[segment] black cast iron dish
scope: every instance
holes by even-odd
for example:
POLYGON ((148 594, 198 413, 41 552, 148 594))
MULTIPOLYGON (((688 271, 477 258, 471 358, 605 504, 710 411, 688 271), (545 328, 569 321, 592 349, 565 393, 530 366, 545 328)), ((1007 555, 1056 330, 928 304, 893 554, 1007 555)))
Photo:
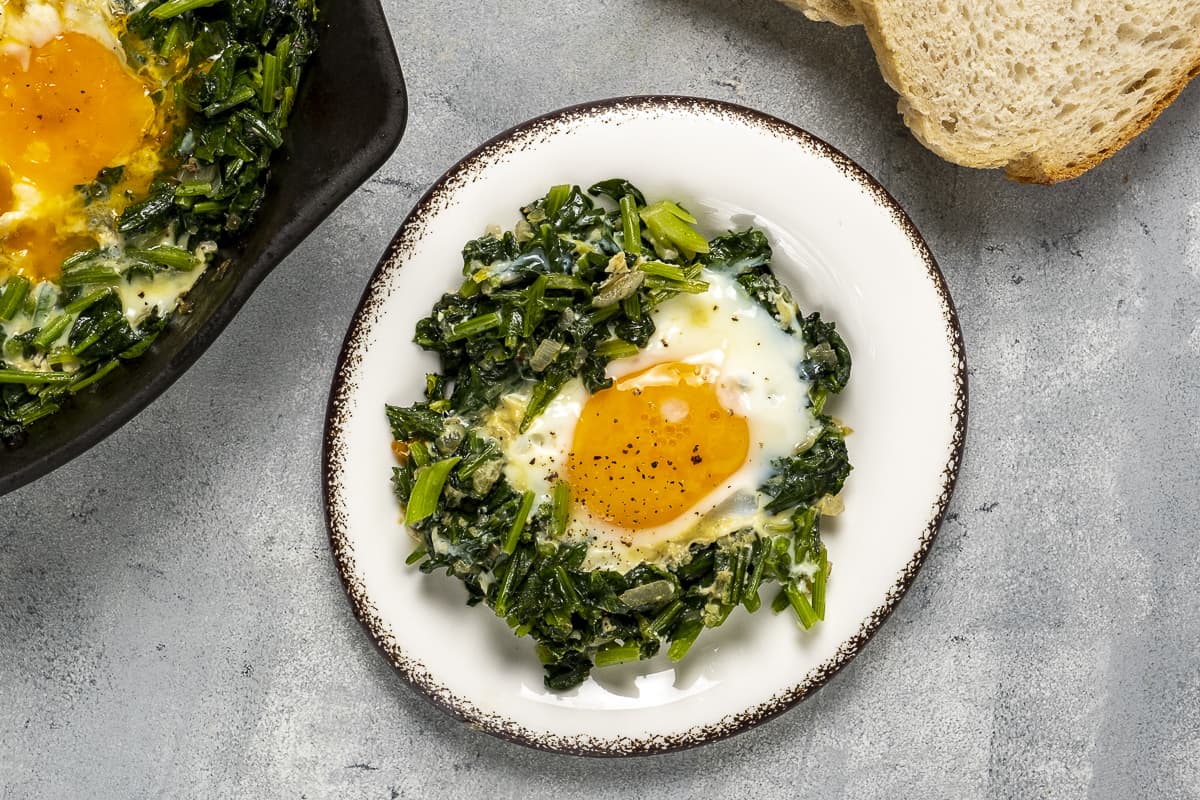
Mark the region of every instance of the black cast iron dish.
POLYGON ((217 337, 267 274, 388 158, 400 141, 407 117, 407 97, 396 53, 378 0, 339 0, 321 5, 320 47, 312 61, 277 159, 267 197, 250 232, 208 270, 188 296, 191 313, 174 315, 166 330, 140 360, 119 367, 96 386, 78 395, 73 406, 33 426, 21 446, 0 448, 0 494, 7 493, 47 473, 90 448, 138 413, 182 375, 217 337), (219 267, 228 258, 229 267, 219 267))

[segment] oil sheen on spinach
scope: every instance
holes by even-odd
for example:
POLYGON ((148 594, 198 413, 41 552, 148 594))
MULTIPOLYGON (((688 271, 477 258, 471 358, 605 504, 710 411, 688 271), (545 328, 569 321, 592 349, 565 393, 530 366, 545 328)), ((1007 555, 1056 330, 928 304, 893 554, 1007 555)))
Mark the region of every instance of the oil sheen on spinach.
POLYGON ((589 188, 561 185, 521 209, 522 218, 513 231, 491 233, 467 243, 462 251, 464 280, 457 291, 443 296, 416 328, 415 342, 440 356, 440 372, 426 376, 425 401, 386 408, 398 462, 392 483, 418 545, 408 561, 427 573, 443 570, 466 586, 469 605, 486 604, 519 635, 533 637, 549 689, 565 690, 582 683, 593 667, 649 658, 665 649, 671 660, 681 659, 704 629, 721 625, 738 604, 753 612, 760 607, 760 588, 773 587, 775 611, 789 610, 805 629, 823 619, 830 564, 820 534, 821 512, 836 510, 838 494, 850 470, 844 438, 847 429, 823 411, 828 397, 843 390, 849 377, 851 356, 833 324, 800 313, 770 270, 771 250, 764 233, 753 228, 704 240, 687 211, 669 200, 652 204, 629 182, 615 178, 589 188), (525 422, 540 414, 567 380, 579 377, 591 393, 611 385, 605 365, 646 345, 655 329, 650 311, 681 292, 703 291, 702 268, 732 275, 785 329, 798 327, 807 346, 799 375, 810 383, 809 399, 820 433, 790 456, 772 462, 773 474, 759 489, 770 512, 787 520, 766 534, 736 529, 708 544, 693 545, 677 564, 642 563, 625 572, 584 568, 587 543, 563 540, 570 506, 570 487, 560 481, 549 501, 535 507, 532 493, 514 490, 503 476, 501 451, 477 424, 505 393, 522 386, 530 395, 525 422), (612 258, 620 253, 642 273, 629 278, 605 272, 612 258))
MULTIPOLYGON (((145 68, 172 74, 164 90, 153 98, 158 107, 170 107, 166 166, 142 196, 134 197, 107 231, 118 236, 121 247, 78 251, 64 261, 57 279, 34 282, 16 273, 0 284, 0 441, 19 446, 32 423, 54 414, 121 364, 141 356, 165 327, 170 312, 137 314, 126 307, 120 290, 139 278, 197 275, 250 225, 264 198, 273 153, 280 147, 304 69, 316 46, 316 6, 312 0, 155 0, 136 9, 117 0, 113 7, 128 14, 121 40, 131 69, 145 68)), ((102 203, 120 186, 122 167, 104 168, 91 183, 77 188, 86 204, 102 203)))

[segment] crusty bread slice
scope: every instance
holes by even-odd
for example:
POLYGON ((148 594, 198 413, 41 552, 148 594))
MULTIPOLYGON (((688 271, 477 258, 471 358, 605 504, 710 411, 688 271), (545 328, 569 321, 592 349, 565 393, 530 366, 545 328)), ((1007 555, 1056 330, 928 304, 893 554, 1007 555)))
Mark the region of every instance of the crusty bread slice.
POLYGON ((829 21, 841 26, 861 24, 861 18, 850 0, 782 0, 785 4, 797 9, 814 21, 829 21))
POLYGON ((899 108, 907 125, 926 146, 950 161, 971 167, 1003 167, 1013 179, 1047 184, 1076 177, 1107 158, 1147 127, 1200 70, 1200 0, 854 0, 886 81, 901 94, 899 108))

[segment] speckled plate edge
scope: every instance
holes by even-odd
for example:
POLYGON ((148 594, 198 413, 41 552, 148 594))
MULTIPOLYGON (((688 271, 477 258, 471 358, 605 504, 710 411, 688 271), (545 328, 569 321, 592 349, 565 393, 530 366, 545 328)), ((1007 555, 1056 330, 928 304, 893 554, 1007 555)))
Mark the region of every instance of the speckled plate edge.
POLYGON ((342 346, 329 397, 322 457, 325 511, 333 556, 354 612, 377 646, 407 681, 435 705, 475 729, 532 748, 566 754, 605 757, 655 754, 695 747, 735 735, 785 712, 820 688, 865 646, 911 585, 933 543, 952 496, 965 444, 968 407, 967 371, 964 344, 957 314, 944 278, 928 246, 910 218, 883 186, 845 154, 803 129, 759 111, 720 101, 682 96, 632 96, 575 105, 537 117, 493 137, 456 164, 432 185, 404 220, 367 284, 342 346), (535 142, 568 120, 621 110, 692 109, 732 118, 792 139, 820 153, 849 178, 867 190, 878 205, 886 209, 920 255, 939 299, 953 362, 955 397, 950 455, 942 471, 941 490, 915 553, 887 592, 885 599, 833 656, 807 673, 796 685, 755 706, 673 736, 599 738, 587 736, 561 736, 533 731, 501 716, 484 713, 468 699, 456 695, 401 650, 360 583, 343 518, 336 505, 337 479, 343 456, 336 448, 345 408, 353 389, 350 374, 364 344, 367 330, 377 314, 388 265, 401 262, 413 243, 420 239, 430 212, 447 204, 455 189, 476 179, 474 172, 493 158, 535 142))

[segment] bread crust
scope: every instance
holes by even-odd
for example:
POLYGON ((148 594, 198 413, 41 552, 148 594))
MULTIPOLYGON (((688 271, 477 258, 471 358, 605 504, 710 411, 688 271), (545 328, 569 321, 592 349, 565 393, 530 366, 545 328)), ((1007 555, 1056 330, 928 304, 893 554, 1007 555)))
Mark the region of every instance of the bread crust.
POLYGON ((1076 178, 1106 160, 1124 147, 1149 126, 1179 95, 1193 79, 1200 75, 1200 57, 1191 68, 1162 95, 1147 114, 1132 122, 1121 131, 1113 144, 1071 165, 1058 166, 1043 164, 1033 156, 1010 162, 1005 168, 1006 177, 1019 182, 1048 185, 1076 178))
POLYGON ((784 4, 800 11, 811 20, 822 22, 831 22, 842 27, 862 24, 862 20, 853 4, 853 0, 781 0, 784 4))
POLYGON ((1200 72, 1200 56, 1155 102, 1149 111, 1120 128, 1109 145, 1098 151, 1066 164, 1048 162, 1035 152, 1001 163, 970 163, 971 157, 952 152, 925 139, 909 115, 925 119, 925 114, 913 108, 911 101, 913 94, 907 91, 897 56, 883 32, 883 25, 875 0, 852 0, 871 44, 884 79, 901 97, 897 108, 915 137, 931 150, 947 160, 965 166, 980 168, 1003 168, 1007 177, 1018 182, 1049 185, 1078 177, 1115 154, 1149 126, 1177 97, 1200 72))

